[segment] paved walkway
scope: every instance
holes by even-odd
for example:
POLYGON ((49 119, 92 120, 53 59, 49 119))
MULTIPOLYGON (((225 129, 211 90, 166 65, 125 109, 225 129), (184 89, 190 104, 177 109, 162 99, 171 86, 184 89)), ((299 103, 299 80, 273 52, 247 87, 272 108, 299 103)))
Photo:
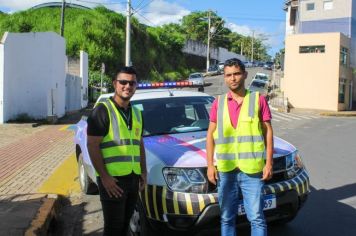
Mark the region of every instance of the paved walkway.
POLYGON ((68 157, 73 156, 74 151, 73 136, 73 131, 66 129, 66 125, 45 125, 34 127, 30 124, 6 124, 0 126, 0 208, 0 235, 36 235, 40 233, 38 230, 46 229, 49 223, 45 217, 49 214, 53 214, 53 210, 56 203, 56 195, 49 195, 46 193, 41 193, 40 188, 55 171, 68 157))

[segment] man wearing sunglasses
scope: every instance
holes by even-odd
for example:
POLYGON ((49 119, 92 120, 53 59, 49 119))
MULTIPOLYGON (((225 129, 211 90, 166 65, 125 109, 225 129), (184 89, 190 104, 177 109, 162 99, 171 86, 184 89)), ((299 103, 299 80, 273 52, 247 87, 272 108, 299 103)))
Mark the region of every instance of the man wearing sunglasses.
POLYGON ((143 124, 141 112, 130 104, 130 100, 136 90, 137 81, 136 78, 136 71, 131 67, 124 67, 118 72, 116 77, 112 81, 115 91, 114 96, 97 105, 87 120, 88 148, 91 160, 96 171, 97 180, 104 219, 104 235, 126 235, 128 230, 129 222, 134 210, 138 195, 139 190, 143 190, 146 183, 146 161, 142 135, 143 124))

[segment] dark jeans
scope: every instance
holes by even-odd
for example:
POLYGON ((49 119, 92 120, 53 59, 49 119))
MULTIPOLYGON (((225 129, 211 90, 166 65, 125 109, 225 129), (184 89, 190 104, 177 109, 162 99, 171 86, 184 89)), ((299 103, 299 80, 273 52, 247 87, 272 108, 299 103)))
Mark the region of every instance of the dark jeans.
POLYGON ((104 236, 125 236, 127 235, 130 219, 132 215, 138 198, 139 186, 139 176, 135 174, 129 174, 131 175, 115 177, 118 181, 117 184, 123 191, 122 196, 117 198, 110 198, 102 184, 100 177, 97 178, 97 180, 102 207, 104 220, 104 236))

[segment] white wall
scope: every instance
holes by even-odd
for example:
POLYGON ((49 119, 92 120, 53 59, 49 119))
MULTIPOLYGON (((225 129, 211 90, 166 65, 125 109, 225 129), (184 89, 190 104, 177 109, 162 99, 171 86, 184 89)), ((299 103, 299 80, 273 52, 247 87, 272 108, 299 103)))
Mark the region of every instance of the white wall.
MULTIPOLYGON (((187 41, 186 41, 182 51, 186 53, 199 56, 204 57, 206 58, 207 54, 207 45, 197 41, 189 40, 187 41)), ((210 59, 213 59, 218 60, 218 50, 214 48, 211 47, 210 50, 210 59)))
POLYGON ((65 113, 65 44, 65 39, 52 32, 42 32, 40 33, 9 33, 5 34, 2 41, 4 49, 3 51, 4 65, 2 70, 5 71, 3 78, 4 87, 2 89, 3 93, 3 117, 2 122, 6 122, 10 119, 14 119, 20 114, 26 113, 30 117, 38 119, 46 118, 49 115, 63 116, 65 113))
POLYGON ((4 79, 4 45, 0 43, 0 124, 4 123, 3 118, 3 109, 4 101, 3 97, 4 79))
POLYGON ((224 48, 219 47, 218 53, 219 51, 218 58, 219 62, 224 62, 226 60, 233 58, 237 58, 241 60, 242 61, 246 61, 246 60, 245 56, 231 52, 224 48))
POLYGON ((66 112, 69 112, 78 110, 82 108, 81 105, 81 96, 82 98, 81 89, 82 79, 78 76, 77 76, 70 74, 66 74, 66 112))
MULTIPOLYGON (((191 40, 187 40, 185 44, 182 51, 186 53, 199 56, 204 57, 206 58, 207 54, 207 45, 200 42, 195 41, 191 40)), ((245 61, 245 57, 241 55, 231 52, 224 48, 210 48, 210 59, 214 59, 219 61, 222 62, 228 59, 233 58, 238 58, 243 61, 245 61)))
POLYGON ((88 75, 89 71, 88 66, 88 55, 86 52, 82 51, 80 51, 80 77, 82 78, 81 91, 81 108, 87 107, 88 103, 88 75))

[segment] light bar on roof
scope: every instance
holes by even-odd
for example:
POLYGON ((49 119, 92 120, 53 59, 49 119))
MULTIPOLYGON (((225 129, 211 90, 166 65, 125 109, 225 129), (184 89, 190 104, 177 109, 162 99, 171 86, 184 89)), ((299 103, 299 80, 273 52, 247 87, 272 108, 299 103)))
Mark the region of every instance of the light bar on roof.
POLYGON ((176 82, 165 82, 147 83, 139 83, 138 86, 139 89, 144 89, 161 88, 175 88, 186 87, 190 87, 194 84, 192 82, 186 81, 180 81, 176 82))

